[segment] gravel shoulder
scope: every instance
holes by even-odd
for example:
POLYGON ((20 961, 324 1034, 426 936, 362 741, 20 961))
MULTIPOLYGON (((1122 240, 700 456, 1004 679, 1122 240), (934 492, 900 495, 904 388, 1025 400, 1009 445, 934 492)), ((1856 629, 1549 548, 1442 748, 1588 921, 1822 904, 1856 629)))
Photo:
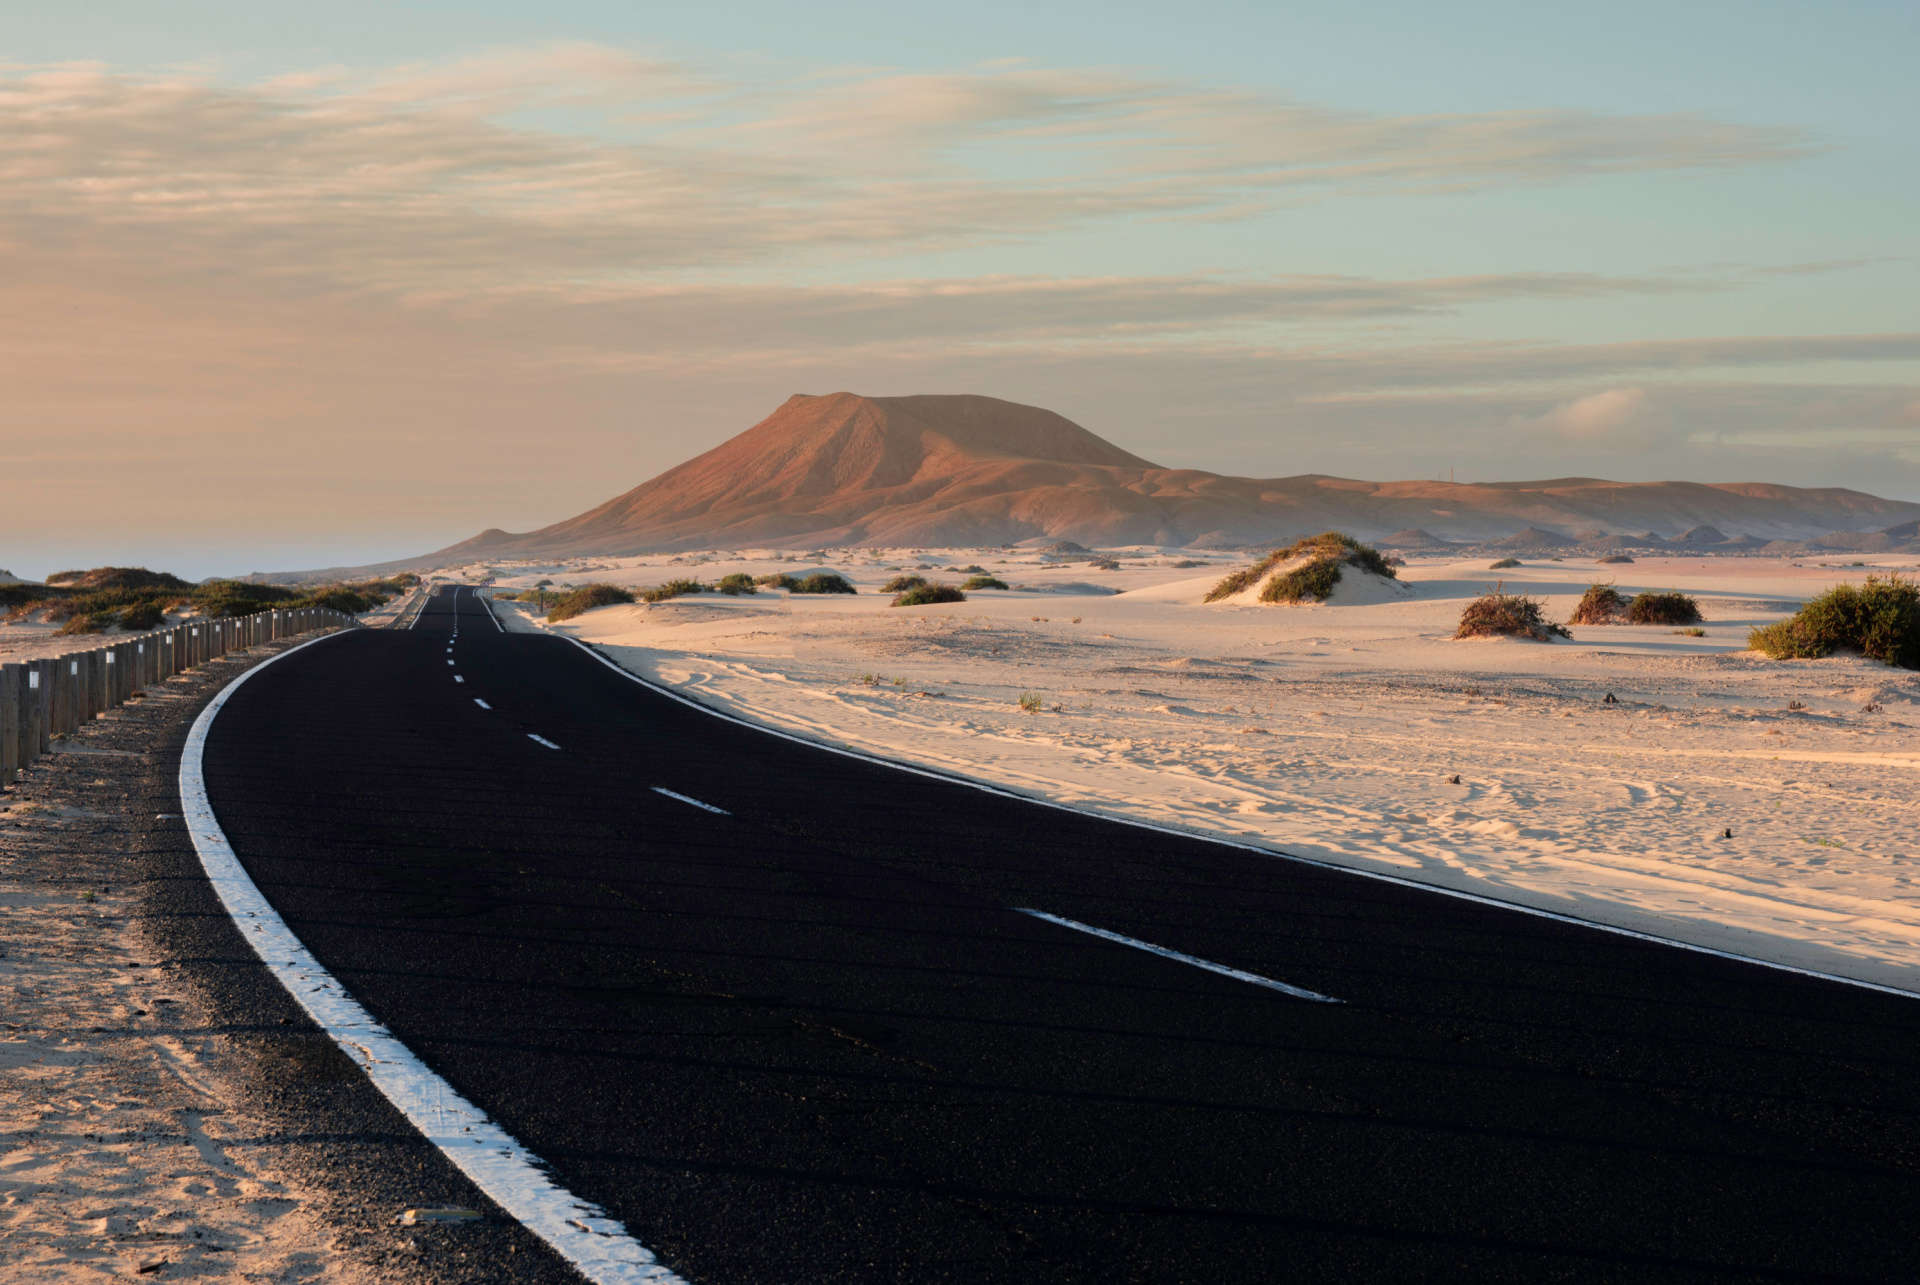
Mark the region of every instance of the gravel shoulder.
POLYGON ((175 782, 181 746, 194 717, 218 688, 286 643, 234 655, 173 679, 61 742, 0 797, 0 1274, 10 1281, 80 1281, 111 1278, 309 1282, 567 1280, 571 1275, 529 1234, 500 1215, 375 1093, 359 1071, 311 1025, 259 965, 206 889, 181 820, 175 782), (395 1221, 407 1207, 467 1206, 485 1215, 477 1223, 401 1227, 395 1221))

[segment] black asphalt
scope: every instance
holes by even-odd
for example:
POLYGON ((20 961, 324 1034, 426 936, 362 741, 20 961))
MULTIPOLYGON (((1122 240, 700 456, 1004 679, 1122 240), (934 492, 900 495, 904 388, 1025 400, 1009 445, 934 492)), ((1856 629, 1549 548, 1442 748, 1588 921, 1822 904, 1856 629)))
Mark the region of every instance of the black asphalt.
POLYGON ((205 761, 218 818, 256 881, 322 963, 419 1055, 681 1273, 698 1282, 1913 1279, 1920 1189, 1920 1002, 1742 964, 1044 807, 820 751, 713 717, 643 689, 560 638, 501 633, 471 591, 441 590, 412 630, 354 631, 274 663, 235 694, 215 723, 205 761), (1030 918, 1012 907, 1040 909, 1345 1000, 1313 1004, 1030 918), (724 817, 656 793, 658 786, 729 811, 724 817))

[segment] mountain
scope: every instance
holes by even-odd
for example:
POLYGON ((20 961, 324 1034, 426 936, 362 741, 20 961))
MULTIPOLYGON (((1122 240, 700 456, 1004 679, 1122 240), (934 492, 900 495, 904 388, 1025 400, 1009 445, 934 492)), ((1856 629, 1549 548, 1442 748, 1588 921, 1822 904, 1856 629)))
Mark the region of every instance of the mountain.
POLYGON ((1385 548, 1420 551, 1427 550, 1442 550, 1452 547, 1450 543, 1442 540, 1431 533, 1418 528, 1411 528, 1392 532, 1380 538, 1376 543, 1385 548))
POLYGON ((576 517, 521 535, 493 529, 409 565, 590 555, 603 556, 707 547, 942 546, 1011 544, 1042 537, 1092 545, 1250 545, 1335 527, 1369 539, 1411 528, 1433 539, 1480 542, 1500 540, 1517 531, 1545 545, 1568 539, 1553 530, 1625 531, 1713 526, 1775 539, 1808 539, 1837 530, 1869 529, 1920 518, 1920 506, 1849 490, 1797 488, 1759 483, 1623 483, 1587 478, 1501 483, 1371 482, 1313 474, 1257 480, 1161 466, 1126 451, 1051 411, 976 395, 868 397, 845 393, 794 396, 746 432, 576 517))
POLYGON ((1509 536, 1488 542, 1489 547, 1510 550, 1528 550, 1572 547, 1580 543, 1578 539, 1557 532, 1530 526, 1509 536))

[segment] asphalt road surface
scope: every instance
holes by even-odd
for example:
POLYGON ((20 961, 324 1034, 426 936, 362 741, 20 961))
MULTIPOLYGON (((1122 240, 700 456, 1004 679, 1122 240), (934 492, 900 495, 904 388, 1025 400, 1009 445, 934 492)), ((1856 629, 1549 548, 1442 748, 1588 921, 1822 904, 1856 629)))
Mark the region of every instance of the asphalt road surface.
POLYGON ((1729 961, 1035 805, 803 746, 687 708, 628 680, 565 640, 500 632, 472 590, 440 590, 412 629, 351 632, 274 663, 235 694, 212 728, 205 775, 217 817, 257 883, 318 958, 428 1064, 551 1164, 558 1182, 606 1208, 676 1271, 697 1282, 1836 1279, 1914 1280, 1920 1187, 1920 1002, 1729 961))

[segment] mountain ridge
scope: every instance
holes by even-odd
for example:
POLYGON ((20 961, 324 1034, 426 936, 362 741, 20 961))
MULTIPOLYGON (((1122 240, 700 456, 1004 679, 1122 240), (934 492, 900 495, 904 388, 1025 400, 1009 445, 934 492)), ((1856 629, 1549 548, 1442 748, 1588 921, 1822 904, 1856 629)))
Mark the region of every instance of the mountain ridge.
POLYGON ((1263 479, 1165 467, 1123 449, 1052 411, 974 394, 871 397, 839 392, 822 395, 795 394, 748 430, 576 516, 524 534, 492 529, 415 562, 635 554, 710 547, 926 546, 1007 544, 1042 537, 1097 545, 1248 545, 1334 527, 1371 539, 1408 528, 1455 542, 1488 542, 1533 532, 1575 544, 1569 532, 1728 531, 1765 540, 1804 540, 1920 520, 1920 505, 1841 488, 1797 488, 1774 483, 1621 482, 1576 476, 1525 482, 1366 481, 1316 473, 1263 479))

